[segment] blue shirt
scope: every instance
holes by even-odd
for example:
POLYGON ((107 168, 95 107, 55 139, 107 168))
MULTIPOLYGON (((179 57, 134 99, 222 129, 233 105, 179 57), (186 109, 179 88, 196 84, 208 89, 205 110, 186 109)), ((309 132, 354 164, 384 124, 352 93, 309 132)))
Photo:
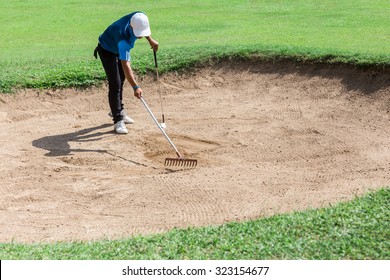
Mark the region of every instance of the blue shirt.
POLYGON ((134 46, 135 42, 137 38, 134 34, 132 29, 130 25, 130 21, 133 15, 139 12, 135 12, 125 16, 114 22, 99 36, 99 42, 103 49, 104 49, 118 55, 120 60, 124 60, 131 61, 130 51, 134 46))

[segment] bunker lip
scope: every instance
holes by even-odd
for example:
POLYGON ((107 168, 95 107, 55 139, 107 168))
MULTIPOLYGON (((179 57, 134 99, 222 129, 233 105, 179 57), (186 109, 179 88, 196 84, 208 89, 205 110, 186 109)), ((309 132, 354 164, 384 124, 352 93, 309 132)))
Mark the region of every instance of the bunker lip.
MULTIPOLYGON (((390 72, 376 69, 342 65, 297 64, 293 62, 223 61, 214 65, 185 72, 168 73, 160 76, 167 132, 185 157, 198 159, 198 164, 196 169, 166 168, 163 159, 172 156, 172 149, 157 129, 140 102, 127 90, 124 103, 128 113, 136 122, 128 126, 129 135, 115 135, 108 113, 107 88, 22 91, 13 96, 2 95, 0 106, 0 221, 3 226, 0 235, 0 242, 45 242, 87 240, 128 237, 133 235, 165 232, 171 229, 222 224, 231 221, 241 221, 315 207, 324 207, 390 185, 390 72)), ((153 76, 138 77, 143 86, 144 93, 153 112, 159 115, 158 85, 153 76)))

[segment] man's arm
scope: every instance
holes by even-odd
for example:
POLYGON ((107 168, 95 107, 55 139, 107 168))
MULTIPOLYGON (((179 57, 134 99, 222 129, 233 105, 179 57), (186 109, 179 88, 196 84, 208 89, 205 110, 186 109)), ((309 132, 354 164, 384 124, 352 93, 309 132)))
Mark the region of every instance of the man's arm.
POLYGON ((138 86, 137 82, 135 80, 134 74, 130 65, 130 62, 126 60, 121 60, 121 64, 126 78, 127 80, 134 89, 134 95, 138 98, 140 98, 142 94, 142 89, 139 87, 135 89, 134 88, 134 87, 138 86))
MULTIPOLYGON (((135 80, 134 74, 130 65, 130 62, 126 60, 121 60, 121 64, 126 78, 131 85, 133 87, 134 91, 134 95, 138 98, 140 98, 142 94, 142 89, 140 88, 135 80), (134 89, 134 87, 139 87, 137 88, 134 89)), ((155 40, 150 36, 146 36, 145 38, 147 39, 152 49, 156 51, 158 50, 158 46, 159 46, 158 42, 155 40)))
POLYGON ((157 44, 159 43, 155 40, 151 38, 153 37, 149 36, 144 37, 147 39, 151 47, 154 51, 157 51, 158 49, 159 44, 157 44))

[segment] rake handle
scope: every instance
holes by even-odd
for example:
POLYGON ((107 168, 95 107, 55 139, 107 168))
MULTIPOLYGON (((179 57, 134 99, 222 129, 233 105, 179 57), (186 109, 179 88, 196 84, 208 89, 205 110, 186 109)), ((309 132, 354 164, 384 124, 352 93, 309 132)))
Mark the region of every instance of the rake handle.
POLYGON ((173 148, 175 151, 177 155, 180 159, 184 159, 174 144, 163 129, 157 120, 149 107, 142 96, 140 98, 145 107, 151 116, 153 120, 169 143, 173 148))

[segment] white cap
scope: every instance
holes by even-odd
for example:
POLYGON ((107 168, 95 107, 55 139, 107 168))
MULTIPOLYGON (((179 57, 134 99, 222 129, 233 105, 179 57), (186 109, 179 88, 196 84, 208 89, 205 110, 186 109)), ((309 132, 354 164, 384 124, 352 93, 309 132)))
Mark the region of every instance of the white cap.
POLYGON ((151 36, 151 31, 150 29, 148 17, 145 14, 141 13, 137 13, 133 15, 131 19, 130 24, 133 29, 134 35, 137 37, 151 36))

